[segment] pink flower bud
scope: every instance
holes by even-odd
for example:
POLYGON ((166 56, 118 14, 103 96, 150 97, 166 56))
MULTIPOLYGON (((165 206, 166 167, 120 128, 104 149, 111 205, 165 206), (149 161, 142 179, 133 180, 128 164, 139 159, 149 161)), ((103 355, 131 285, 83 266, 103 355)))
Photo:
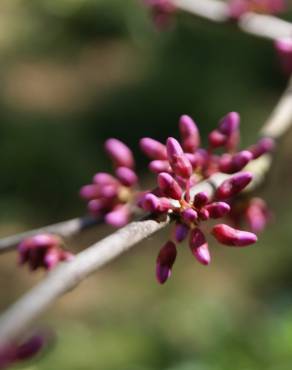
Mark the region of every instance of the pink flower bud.
POLYGON ((118 193, 120 185, 119 187, 119 185, 109 184, 110 185, 101 186, 99 190, 100 194, 100 198, 109 199, 116 197, 118 193))
POLYGON ((252 153, 250 151, 244 150, 233 155, 227 154, 222 155, 222 156, 219 161, 219 169, 220 171, 225 173, 232 174, 242 170, 250 161, 253 157, 252 153))
POLYGON ((205 207, 208 211, 211 218, 215 219, 223 217, 227 214, 228 214, 230 210, 230 206, 227 203, 223 202, 215 202, 210 204, 205 207))
POLYGON ((174 235, 175 241, 179 243, 185 240, 188 235, 189 231, 189 227, 187 225, 177 222, 179 223, 176 223, 174 231, 174 235))
POLYGON ((252 153, 253 159, 257 159, 258 158, 264 154, 268 153, 274 150, 275 145, 275 141, 271 138, 265 137, 261 139, 254 145, 247 149, 252 153))
POLYGON ((200 136, 199 131, 195 123, 192 119, 192 118, 187 115, 180 116, 179 127, 182 139, 182 145, 185 151, 190 153, 194 153, 196 151, 200 144, 200 136))
POLYGON ((160 213, 164 213, 169 211, 172 207, 171 203, 170 202, 167 198, 162 198, 164 197, 159 198, 155 195, 151 193, 147 193, 141 198, 140 202, 141 208, 142 208, 146 211, 154 213, 158 212, 160 213))
POLYGON ((197 221, 198 219, 198 215, 197 211, 191 208, 188 208, 184 210, 181 215, 183 220, 186 222, 186 223, 191 224, 197 221))
POLYGON ((46 254, 44 258, 44 265, 47 270, 51 270, 52 269, 59 263, 60 259, 60 254, 58 250, 56 249, 50 249, 46 254))
POLYGON ((169 241, 168 241, 161 249, 157 258, 156 269, 156 276, 159 283, 162 284, 166 282, 167 280, 171 275, 171 270, 176 258, 177 253, 175 244, 173 242, 169 241))
POLYGON ((240 117, 238 113, 236 112, 230 112, 220 120, 218 129, 223 135, 230 136, 231 134, 239 129, 240 121, 240 117))
POLYGON ((167 141, 167 145, 166 143, 168 157, 170 165, 172 168, 175 174, 184 178, 189 178, 192 174, 192 166, 190 162, 186 156, 185 155, 179 143, 176 139, 172 138, 168 138, 167 141))
POLYGON ((218 224, 213 227, 212 233, 217 240, 219 242, 225 245, 230 246, 235 246, 242 247, 247 246, 253 244, 257 241, 257 236, 254 234, 250 232, 235 229, 227 225, 223 224, 218 224))
POLYGON ((113 162, 116 167, 124 167, 133 168, 134 166, 134 160, 132 152, 124 143, 119 140, 112 138, 113 139, 108 139, 105 143, 105 149, 108 154, 111 158, 113 162))
POLYGON ((89 184, 82 187, 81 186, 80 193, 79 192, 80 196, 81 197, 86 200, 90 200, 96 198, 98 198, 100 195, 100 189, 98 185, 93 184, 89 184))
POLYGON ((289 76, 292 72, 292 37, 288 38, 283 38, 279 39, 275 42, 275 46, 283 72, 289 76))
POLYGON ((94 199, 90 201, 89 201, 87 205, 88 211, 94 216, 100 216, 103 212, 104 210, 108 208, 109 202, 109 200, 105 199, 94 199))
POLYGON ((209 198, 207 193, 205 192, 200 192, 196 194, 194 198, 194 206, 199 209, 203 207, 209 202, 209 198))
POLYGON ((180 186, 170 174, 163 172, 159 174, 157 179, 159 188, 160 188, 164 195, 173 199, 180 200, 182 196, 183 192, 180 186))
POLYGON ((136 174, 132 169, 125 167, 119 167, 116 171, 117 178, 120 180, 122 184, 128 187, 130 187, 136 185, 138 181, 138 178, 136 174))
POLYGON ((130 217, 130 213, 129 208, 127 205, 118 205, 110 212, 105 216, 105 222, 110 225, 114 227, 122 227, 126 225, 129 221, 130 217))
POLYGON ((167 154, 165 145, 164 145, 158 141, 151 138, 142 138, 140 141, 140 147, 143 152, 150 158, 156 160, 167 160, 167 154))
POLYGON ((205 208, 201 208, 198 212, 198 216, 200 220, 205 221, 207 221, 210 217, 209 211, 205 208))
POLYGON ((211 132, 208 136, 208 138, 209 146, 214 149, 224 146, 227 140, 227 139, 226 135, 225 135, 218 130, 216 129, 212 131, 211 132))
POLYGON ((98 185, 102 186, 107 185, 116 185, 118 182, 116 178, 111 175, 107 173, 99 172, 100 173, 96 173, 93 178, 93 182, 98 185))
POLYGON ((205 265, 209 265, 211 261, 211 257, 209 252, 208 245, 206 241, 206 239, 203 233, 200 229, 197 228, 192 230, 189 243, 190 248, 193 254, 200 264, 205 265))
POLYGON ((248 206, 245 211, 245 214, 247 222, 252 232, 259 233, 257 232, 262 232, 265 228, 270 218, 270 213, 266 204, 263 199, 257 198, 253 198, 250 202, 248 206))
POLYGON ((172 170, 170 166, 168 161, 162 160, 154 160, 149 163, 149 170, 154 173, 158 174, 161 172, 165 172, 172 173, 172 170))
POLYGON ((253 177, 251 173, 247 172, 241 172, 224 181, 217 189, 215 194, 216 198, 222 200, 230 198, 242 191, 251 181, 253 177))
POLYGON ((26 360, 34 356, 38 353, 39 353, 46 343, 46 339, 44 335, 38 334, 40 335, 35 335, 28 339, 23 343, 16 348, 15 354, 15 358, 17 361, 26 360))

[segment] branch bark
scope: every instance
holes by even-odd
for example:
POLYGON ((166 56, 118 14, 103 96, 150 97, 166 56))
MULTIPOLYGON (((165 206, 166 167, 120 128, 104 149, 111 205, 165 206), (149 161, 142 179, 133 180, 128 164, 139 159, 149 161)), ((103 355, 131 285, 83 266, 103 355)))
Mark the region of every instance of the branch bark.
MULTIPOLYGON (((252 34, 262 38, 275 40, 284 37, 291 37, 292 33, 292 23, 286 21, 273 16, 250 13, 245 13, 240 19, 237 24, 240 30, 246 33, 252 34)), ((179 9, 210 21, 221 23, 229 21, 229 8, 227 3, 219 0, 172 0, 175 6, 179 9)))
POLYGON ((58 223, 25 232, 10 236, 0 239, 0 254, 9 251, 14 250, 17 245, 24 239, 40 233, 52 233, 56 234, 65 238, 71 237, 83 231, 100 223, 101 221, 95 218, 89 216, 85 216, 80 218, 76 218, 58 223))

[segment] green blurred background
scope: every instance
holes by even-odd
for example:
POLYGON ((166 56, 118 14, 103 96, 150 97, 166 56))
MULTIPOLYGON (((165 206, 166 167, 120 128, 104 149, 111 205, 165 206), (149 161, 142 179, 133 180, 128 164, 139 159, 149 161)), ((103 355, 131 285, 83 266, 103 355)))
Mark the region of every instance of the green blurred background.
MULTIPOLYGON (((258 130, 269 115, 286 85, 286 80, 279 70, 271 43, 241 34, 235 27, 214 25, 185 14, 178 14, 173 28, 159 33, 153 25, 146 10, 138 0, 0 0, 0 166, 0 232, 2 236, 84 214, 85 207, 78 197, 79 186, 90 181, 92 174, 100 170, 110 170, 109 163, 103 151, 103 141, 110 136, 118 137, 130 145, 136 153, 139 171, 146 181, 154 181, 145 172, 145 161, 138 151, 138 139, 146 135, 163 140, 170 135, 177 135, 177 120, 183 112, 195 117, 205 141, 208 132, 227 111, 238 110, 242 117, 242 144, 250 144, 256 140, 258 130)), ((155 259, 159 248, 167 236, 161 232, 84 282, 78 289, 64 297, 39 323, 54 328, 58 338, 55 346, 34 361, 19 365, 20 369, 104 370, 290 370, 292 366, 292 259, 291 237, 292 206, 290 189, 292 185, 291 162, 292 133, 288 133, 282 141, 275 158, 273 169, 262 191, 275 215, 275 219, 256 246, 242 250, 234 250, 212 245, 213 264, 207 268, 197 265, 184 245, 180 250, 173 277, 165 286, 157 286, 154 277, 155 259)), ((42 271, 31 277, 27 270, 16 268, 16 254, 1 255, 0 268, 1 310, 44 276, 42 271)), ((70 248, 80 250, 110 232, 110 228, 98 227, 69 242, 70 248)))

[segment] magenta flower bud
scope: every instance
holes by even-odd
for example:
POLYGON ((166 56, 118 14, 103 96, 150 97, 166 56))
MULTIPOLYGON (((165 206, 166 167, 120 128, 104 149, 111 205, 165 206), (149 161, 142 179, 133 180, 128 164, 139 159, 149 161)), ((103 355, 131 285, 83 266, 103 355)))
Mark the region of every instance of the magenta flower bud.
POLYGON ((172 173, 172 170, 170 166, 168 161, 162 160, 154 160, 149 163, 149 170, 154 173, 158 174, 161 172, 165 172, 172 173))
POLYGON ((100 198, 109 199, 115 198, 117 196, 119 189, 120 186, 118 185, 104 185, 106 186, 101 186, 99 190, 100 192, 100 198))
POLYGON ((179 243, 185 240, 188 235, 189 231, 189 227, 185 224, 181 223, 177 222, 179 223, 176 223, 174 231, 174 237, 175 241, 179 243))
POLYGON ((245 216, 248 224, 252 232, 258 233, 263 231, 265 228, 270 218, 270 213, 266 204, 262 199, 258 198, 253 198, 250 202, 246 210, 245 211, 245 216))
POLYGON ((140 147, 143 152, 150 158, 156 160, 167 160, 167 153, 165 145, 164 145, 158 141, 151 138, 142 138, 140 141, 140 147))
POLYGON ((283 38, 276 40, 275 45, 275 46, 283 72, 289 76, 292 72, 292 37, 288 38, 283 38))
POLYGON ((172 207, 170 201, 166 198, 159 198, 155 195, 151 193, 147 193, 141 198, 140 203, 142 208, 146 211, 154 213, 159 212, 163 213, 169 211, 172 207))
POLYGON ((211 261, 211 259, 206 239, 203 233, 200 229, 196 228, 192 230, 189 242, 189 245, 192 253, 198 261, 200 263, 203 265, 209 265, 211 261))
POLYGON ((90 201, 89 201, 87 205, 87 208, 90 213, 94 216, 100 216, 107 207, 109 203, 109 201, 105 199, 94 199, 90 201))
POLYGON ((201 208, 198 212, 198 216, 200 220, 205 221, 207 221, 210 217, 209 211, 205 208, 201 208))
POLYGON ((242 170, 251 160, 253 157, 252 153, 250 151, 244 150, 233 155, 227 154, 222 155, 222 156, 219 161, 219 169, 220 171, 225 173, 232 174, 242 170))
POLYGON ((192 166, 190 162, 186 156, 185 155, 179 143, 176 139, 172 138, 168 138, 167 141, 167 145, 166 143, 168 157, 170 165, 172 168, 175 174, 184 178, 190 178, 192 174, 192 166))
POLYGON ((93 178, 93 182, 98 185, 102 186, 107 185, 114 185, 118 183, 117 179, 111 175, 107 173, 99 172, 100 173, 96 173, 93 178))
POLYGON ((44 347, 46 343, 46 339, 44 335, 38 334, 40 335, 35 335, 28 339, 23 343, 16 348, 15 353, 15 360, 19 361, 24 360, 31 358, 41 351, 43 347, 44 347))
POLYGON ((93 184, 89 184, 89 185, 82 186, 80 190, 80 197, 81 197, 86 200, 90 200, 96 198, 98 198, 100 195, 100 189, 98 185, 93 184))
POLYGON ((217 241, 225 245, 230 246, 235 246, 242 247, 247 246, 253 244, 258 241, 257 240, 257 236, 254 234, 250 232, 235 229, 227 225, 223 224, 218 224, 213 227, 212 232, 213 236, 217 239, 217 241))
POLYGON ((44 258, 44 265, 47 270, 51 270, 52 269, 59 263, 60 259, 60 251, 57 249, 50 249, 46 254, 44 258))
POLYGON ((211 132, 208 136, 208 138, 209 146, 214 149, 218 148, 225 145, 227 139, 226 135, 225 135, 218 130, 216 129, 212 131, 211 132))
POLYGON ((200 136, 199 131, 196 124, 195 123, 192 119, 192 118, 187 115, 184 115, 180 117, 179 126, 180 132, 182 139, 182 145, 185 151, 190 153, 194 153, 196 151, 200 144, 200 136))
POLYGON ((108 139, 105 143, 105 149, 108 154, 111 158, 113 162, 116 167, 124 167, 133 168, 134 166, 134 160, 132 152, 124 143, 119 140, 112 138, 113 139, 108 139))
POLYGON ((151 212, 158 212, 159 208, 160 202, 159 198, 155 195, 151 193, 146 193, 142 198, 140 202, 141 203, 141 207, 146 211, 151 212))
POLYGON ((209 202, 209 198, 207 193, 205 192, 200 192, 196 194, 194 198, 194 206, 199 209, 203 207, 209 202))
POLYGON ((173 242, 169 241, 161 248, 161 249, 157 258, 156 267, 156 276, 159 283, 162 284, 166 282, 167 280, 171 275, 171 273, 172 267, 175 261, 177 253, 175 244, 173 242))
POLYGON ((125 167, 118 167, 116 171, 117 178, 121 181, 122 184, 128 187, 130 187, 136 185, 138 181, 138 178, 136 174, 132 169, 125 167))
POLYGON ((242 191, 251 181, 253 177, 252 173, 246 172, 241 172, 224 181, 217 189, 215 195, 217 199, 224 200, 232 197, 242 191))
POLYGON ((247 149, 252 153, 253 159, 257 159, 258 158, 264 154, 268 153, 274 150, 275 145, 275 141, 271 138, 265 137, 261 139, 254 145, 247 149))
POLYGON ((224 202, 215 202, 210 204, 205 207, 208 211, 211 218, 215 219, 223 217, 227 214, 228 214, 231 208, 230 208, 229 204, 228 204, 224 202))
POLYGON ((173 199, 180 200, 182 196, 183 192, 180 186, 170 174, 163 172, 159 174, 157 179, 159 188, 160 188, 164 195, 173 199))
POLYGON ((198 212, 195 210, 191 208, 188 208, 184 210, 181 215, 183 220, 188 224, 191 224, 197 221, 198 219, 198 212))
POLYGON ((236 112, 230 112, 220 120, 218 130, 224 135, 229 136, 233 133, 239 129, 240 121, 240 115, 236 112))
POLYGON ((107 224, 117 228, 125 226, 129 221, 130 217, 130 213, 129 208, 127 205, 118 205, 110 212, 105 216, 105 221, 107 224))

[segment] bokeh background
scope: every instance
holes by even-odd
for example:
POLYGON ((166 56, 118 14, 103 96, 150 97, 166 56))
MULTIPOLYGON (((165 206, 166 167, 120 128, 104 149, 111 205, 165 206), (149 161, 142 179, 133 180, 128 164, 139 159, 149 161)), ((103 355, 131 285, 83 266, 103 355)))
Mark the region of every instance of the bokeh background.
MULTIPOLYGON (((75 217, 85 212, 85 206, 78 197, 78 190, 98 170, 110 170, 109 162, 103 152, 103 140, 112 136, 122 139, 135 150, 140 175, 148 182, 155 180, 145 173, 145 162, 138 149, 138 139, 145 135, 163 140, 170 135, 177 135, 177 118, 183 113, 192 114, 200 128, 204 139, 222 115, 231 110, 240 111, 242 118, 242 145, 256 141, 258 130, 272 111, 287 82, 280 70, 271 43, 240 33, 235 27, 214 25, 185 14, 177 14, 175 24, 168 30, 159 33, 153 25, 146 10, 138 0, 1 0, 0 7, 0 236, 75 217)), ((292 365, 292 250, 291 151, 292 133, 288 133, 282 141, 275 156, 274 166, 262 191, 276 217, 255 247, 237 250, 212 245, 213 263, 206 269, 194 261, 186 247, 182 246, 174 270, 174 277, 164 286, 157 286, 154 276, 155 257, 168 232, 163 231, 91 277, 75 290, 61 299, 40 321, 39 325, 52 328, 56 332, 57 342, 34 361, 21 364, 17 368, 31 370, 118 370, 290 370, 292 365)), ((33 276, 25 269, 18 268, 16 253, 10 253, 0 258, 0 309, 4 309, 26 290, 43 277, 43 271, 33 276)), ((110 228, 98 227, 68 242, 68 247, 78 251, 111 232, 110 228)))

